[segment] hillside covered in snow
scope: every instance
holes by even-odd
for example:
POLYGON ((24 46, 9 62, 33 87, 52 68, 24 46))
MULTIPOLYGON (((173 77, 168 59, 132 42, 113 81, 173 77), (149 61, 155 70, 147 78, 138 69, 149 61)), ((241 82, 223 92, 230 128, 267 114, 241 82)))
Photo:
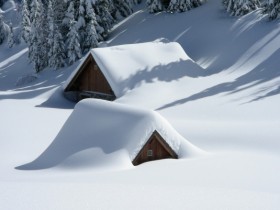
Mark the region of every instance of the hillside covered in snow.
MULTIPOLYGON (((73 65, 64 67, 55 71, 49 67, 35 75, 33 65, 29 62, 27 45, 21 42, 10 49, 6 42, 0 46, 0 201, 0 209, 174 209, 279 209, 280 203, 280 140, 280 94, 280 47, 280 20, 269 21, 260 8, 241 17, 230 17, 219 0, 209 0, 199 7, 183 13, 169 13, 165 11, 151 15, 145 3, 135 6, 134 13, 113 26, 105 40, 99 43, 100 48, 115 46, 148 42, 178 42, 189 57, 200 68, 184 71, 176 70, 180 62, 175 62, 171 65, 162 64, 161 68, 143 68, 136 73, 131 75, 137 85, 122 87, 125 91, 111 104, 105 106, 102 101, 96 105, 88 99, 75 107, 76 103, 67 100, 63 95, 63 88, 72 73, 83 62, 83 58, 77 60, 73 65), (81 136, 97 132, 102 137, 110 136, 110 131, 102 131, 96 128, 91 130, 88 122, 99 124, 94 119, 94 114, 99 115, 98 119, 102 119, 101 110, 107 109, 123 120, 124 124, 118 122, 122 132, 131 127, 130 119, 138 119, 139 110, 150 110, 163 117, 186 144, 192 146, 195 155, 174 160, 169 159, 145 163, 138 166, 132 166, 128 158, 126 147, 118 148, 111 152, 104 149, 101 140, 97 147, 85 146, 75 136, 74 127, 78 126, 84 129, 77 131, 81 136), (44 162, 63 154, 60 150, 68 154, 50 167, 43 167, 44 162), (23 168, 24 165, 43 155, 35 165, 40 167, 23 168), (95 107, 97 109, 86 115, 85 110, 89 110, 95 107), (126 117, 127 110, 133 117, 126 117), (60 144, 58 148, 51 145, 60 144), (41 170, 32 169, 46 168, 41 170)), ((4 19, 9 18, 12 11, 2 8, 1 13, 4 19)), ((108 66, 118 63, 108 58, 108 66)), ((105 120, 100 122, 100 127, 108 124, 105 120)), ((141 53, 137 54, 137 58, 141 63, 141 53)), ((146 121, 140 125, 149 127, 146 121)))

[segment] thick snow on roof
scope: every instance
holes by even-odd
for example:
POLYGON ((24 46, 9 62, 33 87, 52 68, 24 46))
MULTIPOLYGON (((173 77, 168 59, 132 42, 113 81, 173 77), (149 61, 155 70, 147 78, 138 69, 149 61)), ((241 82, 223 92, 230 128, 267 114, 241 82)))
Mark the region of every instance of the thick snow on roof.
MULTIPOLYGON (((179 71, 183 76, 185 72, 191 71, 202 70, 202 68, 189 58, 179 43, 175 42, 167 42, 155 41, 153 42, 139 43, 92 49, 89 54, 91 54, 107 79, 117 97, 124 95, 129 90, 137 86, 139 81, 141 81, 141 72, 146 74, 146 73, 162 75, 171 75, 179 71), (177 68, 175 69, 172 66, 177 68)), ((82 65, 82 62, 71 75, 65 84, 65 89, 69 83, 82 65)))
POLYGON ((176 132, 168 122, 155 111, 137 109, 130 106, 96 99, 85 99, 78 103, 70 116, 50 146, 34 161, 21 167, 23 169, 35 169, 53 167, 68 157, 80 151, 91 148, 97 148, 102 150, 105 154, 109 155, 116 154, 115 159, 119 158, 127 166, 131 165, 131 161, 133 160, 155 130, 157 130, 166 141, 171 148, 178 154, 179 158, 191 156, 202 152, 186 140, 176 132))

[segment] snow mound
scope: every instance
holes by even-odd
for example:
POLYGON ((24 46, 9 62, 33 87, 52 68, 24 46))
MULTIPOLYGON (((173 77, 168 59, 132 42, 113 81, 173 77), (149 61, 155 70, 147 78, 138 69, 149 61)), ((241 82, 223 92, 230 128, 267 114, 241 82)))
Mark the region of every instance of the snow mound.
POLYGON ((18 80, 17 80, 15 85, 18 86, 22 86, 30 83, 36 80, 37 78, 38 80, 38 75, 36 74, 27 74, 29 75, 25 75, 18 78, 18 80))
MULTIPOLYGON (((190 58, 178 42, 169 42, 165 39, 158 39, 152 42, 141 43, 121 45, 116 46, 92 49, 85 58, 86 58, 91 54, 107 79, 117 98, 121 97, 128 91, 140 85, 142 81, 146 79, 146 75, 159 77, 159 79, 164 78, 172 78, 172 75, 180 74, 182 77, 190 74, 190 72, 194 72, 194 74, 199 75, 203 69, 190 58)), ((66 82, 64 87, 65 89, 79 70, 83 62, 73 71, 73 72, 66 82)))
MULTIPOLYGON (((155 130, 157 130, 171 148, 178 154, 179 158, 192 157, 202 152, 190 143, 174 130, 170 124, 161 116, 157 112, 149 110, 139 109, 126 105, 95 99, 85 99, 77 104, 73 112, 49 147, 35 160, 28 164, 18 167, 18 169, 24 169, 29 170, 36 169, 40 169, 52 167, 60 163, 67 158, 79 152, 95 148, 102 151, 104 156, 113 157, 106 160, 119 160, 120 166, 132 166, 132 161, 155 130)), ((100 156, 104 163, 105 158, 100 156)), ((98 158, 96 155, 91 157, 98 158)))

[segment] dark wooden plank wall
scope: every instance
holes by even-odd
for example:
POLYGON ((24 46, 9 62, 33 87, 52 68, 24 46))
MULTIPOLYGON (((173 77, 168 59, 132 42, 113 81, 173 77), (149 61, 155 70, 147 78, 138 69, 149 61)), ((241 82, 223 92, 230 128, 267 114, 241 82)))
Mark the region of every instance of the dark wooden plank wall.
POLYGON ((78 91, 94 91, 108 94, 112 94, 113 93, 111 88, 105 77, 99 68, 94 61, 90 61, 92 62, 88 62, 84 69, 75 82, 78 85, 74 85, 78 88, 78 91))
POLYGON ((163 159, 170 158, 176 158, 178 157, 173 157, 171 153, 164 147, 160 141, 161 141, 157 135, 153 134, 152 136, 146 144, 142 149, 138 155, 133 162, 134 165, 138 165, 145 162, 150 161, 163 159), (152 150, 152 156, 148 156, 148 151, 151 150, 152 150))

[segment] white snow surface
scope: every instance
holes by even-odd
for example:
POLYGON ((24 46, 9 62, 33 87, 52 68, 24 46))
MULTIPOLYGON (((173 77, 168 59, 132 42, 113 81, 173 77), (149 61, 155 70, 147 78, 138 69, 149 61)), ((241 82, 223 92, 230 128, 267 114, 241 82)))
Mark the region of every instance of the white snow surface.
MULTIPOLYGON (((32 66, 28 61, 28 53, 24 44, 9 49, 5 42, 0 48, 0 209, 10 210, 25 209, 55 210, 90 209, 203 209, 278 210, 280 205, 280 110, 280 80, 279 61, 280 25, 279 20, 270 22, 258 10, 240 18, 231 17, 222 9, 220 0, 210 0, 202 6, 187 12, 176 14, 161 13, 157 14, 149 14, 143 4, 135 9, 135 13, 116 25, 103 45, 112 46, 148 42, 163 38, 180 44, 189 57, 205 69, 201 74, 194 76, 186 71, 186 75, 163 80, 159 80, 160 75, 143 74, 137 87, 133 88, 115 101, 135 108, 155 110, 162 116, 189 142, 209 153, 204 155, 178 159, 148 162, 135 167, 130 167, 126 164, 121 167, 122 160, 127 161, 128 154, 122 150, 108 154, 97 148, 89 148, 69 156, 57 166, 42 170, 18 170, 14 168, 32 161, 50 146, 73 111, 75 104, 64 99, 62 86, 82 60, 69 67, 55 71, 47 69, 39 74, 37 79, 22 86, 14 86, 20 77, 33 74, 32 66)), ((13 17, 14 10, 2 11, 5 20, 13 17)))
POLYGON ((192 157, 203 153, 177 133, 167 121, 157 113, 153 111, 136 108, 129 106, 96 99, 87 99, 78 103, 67 121, 52 143, 37 159, 30 163, 19 167, 21 169, 36 169, 49 168, 57 165, 70 156, 81 151, 92 148, 97 148, 105 154, 110 155, 116 160, 120 159, 120 163, 119 167, 127 167, 133 165, 131 163, 155 130, 164 138, 166 142, 180 158, 192 157))
MULTIPOLYGON (((91 54, 107 79, 115 94, 119 98, 133 88, 141 86, 142 80, 146 80, 146 83, 157 81, 149 81, 154 77, 158 77, 158 83, 161 83, 165 80, 169 80, 175 76, 182 77, 192 73, 199 75, 204 70, 192 60, 189 58, 178 42, 169 42, 162 40, 156 40, 151 42, 121 45, 116 46, 92 49, 86 57, 91 54)), ((73 72, 65 84, 66 87, 78 71, 83 62, 73 72)), ((156 84, 158 87, 160 84, 156 84)))

